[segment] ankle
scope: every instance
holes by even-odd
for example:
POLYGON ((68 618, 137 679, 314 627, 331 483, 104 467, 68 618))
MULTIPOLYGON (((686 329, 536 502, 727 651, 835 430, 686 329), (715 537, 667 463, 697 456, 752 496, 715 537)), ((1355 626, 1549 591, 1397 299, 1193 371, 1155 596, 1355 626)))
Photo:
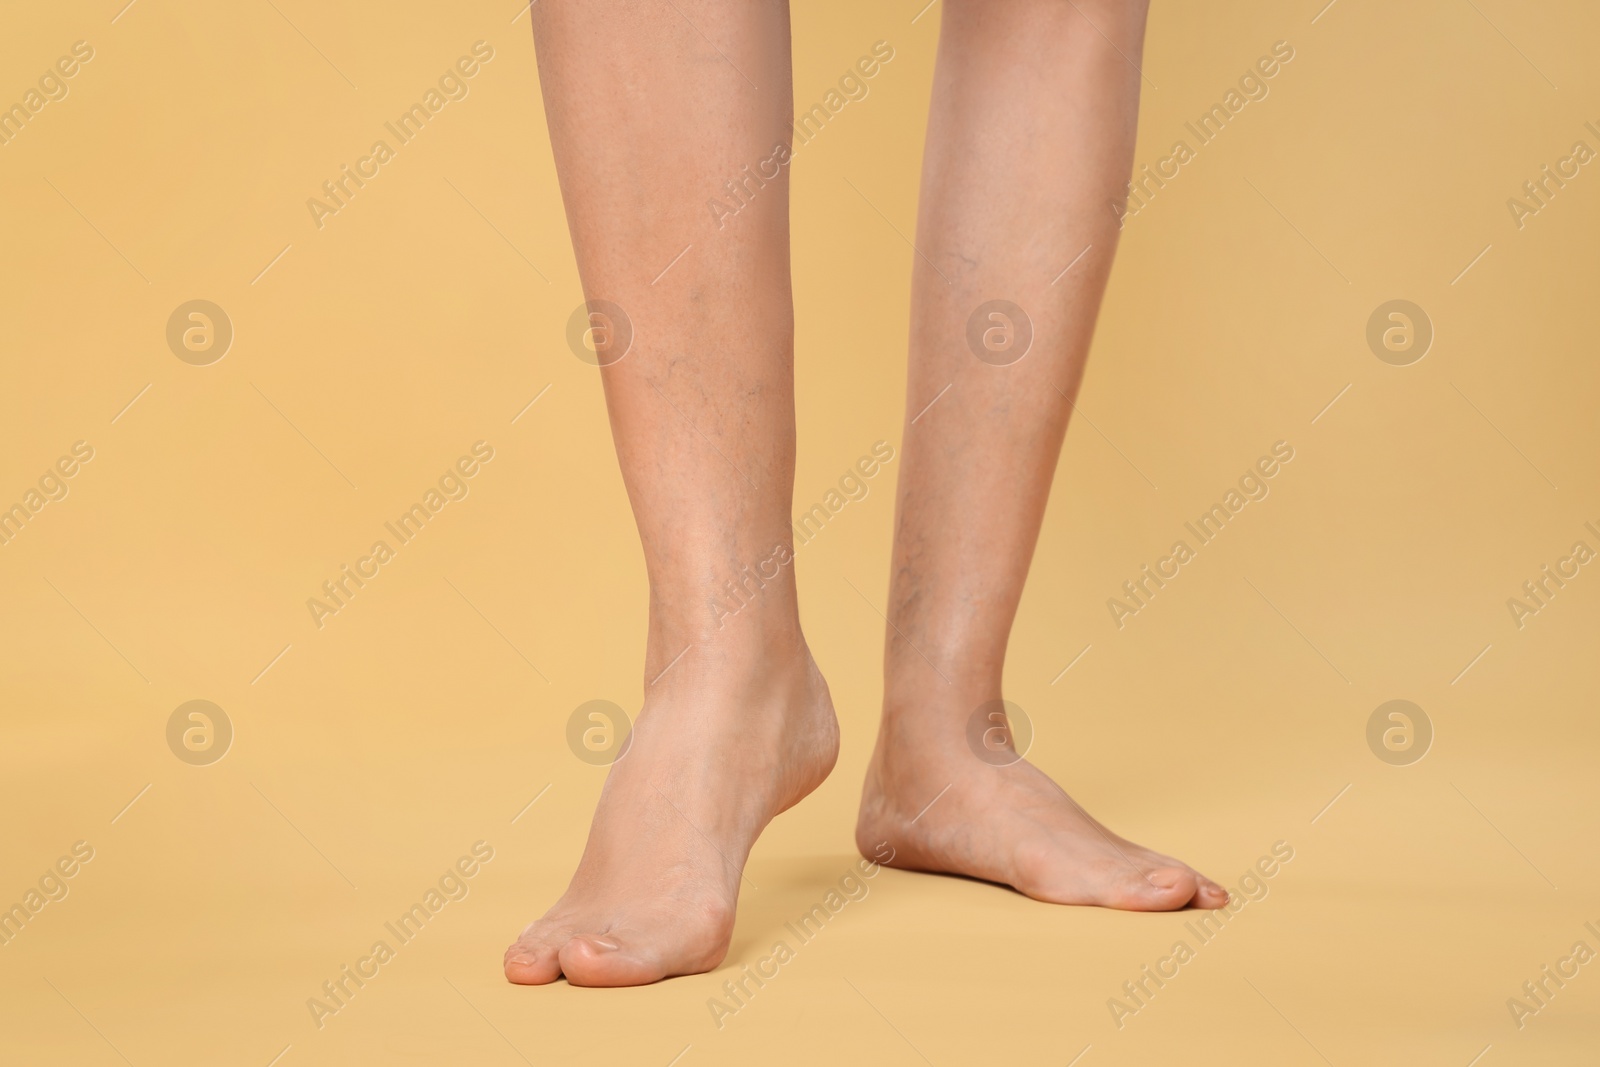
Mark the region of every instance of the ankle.
POLYGON ((914 699, 930 698, 943 701, 959 695, 998 691, 1006 650, 1005 634, 997 640, 988 634, 976 634, 956 628, 940 628, 891 620, 885 655, 885 694, 903 693, 914 699))
POLYGON ((663 695, 680 691, 690 694, 730 693, 746 691, 749 686, 786 688, 809 677, 815 666, 797 619, 790 622, 750 619, 721 630, 653 626, 647 644, 644 678, 647 696, 653 691, 663 695))
POLYGON ((687 651, 689 657, 703 658, 709 654, 728 664, 753 663, 764 658, 796 658, 804 655, 806 647, 794 601, 784 602, 775 596, 771 603, 752 606, 740 615, 715 619, 708 614, 663 610, 654 597, 647 636, 645 664, 646 682, 650 681, 687 651))
POLYGON ((968 659, 925 660, 912 651, 909 656, 890 656, 884 676, 884 722, 961 721, 983 702, 1000 698, 1002 685, 1002 662, 996 659, 992 664, 968 659))
POLYGON ((883 706, 877 742, 878 757, 889 765, 909 765, 944 752, 958 757, 969 749, 969 734, 980 719, 979 730, 988 728, 988 718, 1002 696, 999 671, 964 671, 958 668, 942 678, 920 659, 915 667, 905 663, 903 670, 891 670, 886 674, 883 706))

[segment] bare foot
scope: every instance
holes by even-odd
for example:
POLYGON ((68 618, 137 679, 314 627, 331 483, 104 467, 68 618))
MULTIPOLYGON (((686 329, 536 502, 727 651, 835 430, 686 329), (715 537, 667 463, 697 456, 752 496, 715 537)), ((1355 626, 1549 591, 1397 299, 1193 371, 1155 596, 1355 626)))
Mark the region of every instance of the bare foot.
POLYGON ((563 975, 574 985, 613 986, 646 984, 670 976, 706 972, 719 964, 728 952, 743 867, 753 842, 771 819, 810 793, 832 770, 838 751, 838 728, 827 686, 802 642, 788 655, 761 648, 733 649, 715 644, 696 649, 648 691, 626 754, 612 767, 596 809, 585 851, 566 893, 543 918, 529 925, 505 953, 504 974, 515 984, 546 984, 563 975))
POLYGON ((892 867, 966 875, 1008 885, 1039 901, 1147 911, 1222 907, 1228 900, 1227 890, 1179 861, 1123 839, 1107 830, 1043 773, 1024 760, 998 767, 974 755, 961 729, 935 729, 935 715, 918 719, 886 713, 864 788, 856 834, 858 849, 892 867), (881 860, 885 841, 894 851, 891 860, 881 860))

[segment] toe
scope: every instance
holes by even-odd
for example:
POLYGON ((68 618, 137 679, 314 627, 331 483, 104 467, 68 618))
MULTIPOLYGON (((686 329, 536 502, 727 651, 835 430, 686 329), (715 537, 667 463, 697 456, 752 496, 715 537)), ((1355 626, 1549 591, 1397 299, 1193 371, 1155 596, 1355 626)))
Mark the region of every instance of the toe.
POLYGON ((561 975, 558 952, 546 946, 516 944, 507 951, 504 963, 504 972, 508 980, 514 984, 533 985, 549 984, 561 975))
POLYGON ((1198 875, 1198 890, 1192 903, 1197 907, 1211 909, 1225 907, 1229 900, 1229 893, 1223 886, 1202 875, 1198 875))
POLYGON ((660 980, 666 974, 649 954, 643 953, 635 946, 626 943, 613 932, 602 935, 581 935, 572 937, 559 951, 560 969, 570 984, 580 986, 627 986, 647 984, 660 980))
POLYGON ((1198 890, 1197 875, 1186 867, 1157 867, 1141 872, 1125 868, 1123 875, 1108 886, 1106 905, 1128 910, 1160 911, 1181 909, 1194 898, 1198 890))
POLYGON ((504 973, 509 981, 516 984, 538 985, 551 983, 562 974, 558 956, 560 941, 554 940, 536 924, 525 931, 522 936, 507 949, 504 955, 504 973))

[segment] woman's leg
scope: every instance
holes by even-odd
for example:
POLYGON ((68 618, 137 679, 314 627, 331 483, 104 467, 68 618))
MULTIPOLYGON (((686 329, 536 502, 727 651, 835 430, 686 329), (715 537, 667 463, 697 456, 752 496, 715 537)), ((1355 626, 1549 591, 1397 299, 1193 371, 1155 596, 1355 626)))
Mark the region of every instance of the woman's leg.
MULTIPOLYGON (((786 168, 719 227, 706 202, 789 140, 792 115, 787 5, 779 0, 544 0, 532 7, 542 89, 564 199, 586 298, 620 306, 632 326, 631 349, 601 351, 601 372, 621 469, 639 529, 650 585, 645 697, 629 748, 607 778, 582 859, 565 896, 506 951, 505 972, 513 982, 627 985, 711 969, 726 954, 744 862, 755 838, 772 817, 810 792, 834 766, 838 736, 831 703, 800 632, 792 569, 786 565, 795 460, 786 168)), ((612 340, 626 334, 613 315, 612 340)))
POLYGON ((1095 822, 1049 779, 1024 761, 1001 767, 975 757, 966 737, 974 711, 1000 697, 1003 660, 1116 244, 1118 227, 1113 208, 1129 175, 1137 114, 1145 3, 1133 0, 945 0, 923 173, 917 245, 930 262, 914 259, 910 374, 887 635, 885 709, 857 826, 858 845, 870 856, 886 841, 895 851, 893 865, 960 873, 1003 882, 1041 900, 1150 910, 1223 904, 1227 894, 1183 864, 1120 839, 1095 822), (1000 299, 1022 308, 1032 330, 1016 312, 990 306, 968 327, 981 305, 1000 299))

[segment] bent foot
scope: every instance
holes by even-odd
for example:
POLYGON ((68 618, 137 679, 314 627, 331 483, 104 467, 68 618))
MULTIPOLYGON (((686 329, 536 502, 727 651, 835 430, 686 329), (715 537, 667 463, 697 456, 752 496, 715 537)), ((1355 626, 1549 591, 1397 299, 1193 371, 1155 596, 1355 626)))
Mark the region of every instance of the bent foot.
POLYGON ((1008 885, 1039 901, 1145 911, 1222 907, 1229 900, 1227 890, 1179 861, 1128 841, 1104 828, 1045 774, 1023 760, 997 767, 974 756, 960 730, 938 735, 930 723, 915 729, 895 725, 886 719, 866 778, 856 832, 858 849, 891 867, 965 875, 1008 885), (880 859, 884 842, 893 850, 893 859, 880 859))
POLYGON ((539 920, 529 925, 505 953, 504 974, 515 984, 547 984, 564 975, 571 984, 597 986, 636 985, 712 969, 726 957, 743 868, 751 846, 768 821, 815 789, 832 769, 838 752, 838 729, 827 687, 804 645, 789 658, 757 653, 738 662, 723 649, 692 654, 649 691, 626 754, 612 767, 598 803, 583 856, 565 895, 539 920))

